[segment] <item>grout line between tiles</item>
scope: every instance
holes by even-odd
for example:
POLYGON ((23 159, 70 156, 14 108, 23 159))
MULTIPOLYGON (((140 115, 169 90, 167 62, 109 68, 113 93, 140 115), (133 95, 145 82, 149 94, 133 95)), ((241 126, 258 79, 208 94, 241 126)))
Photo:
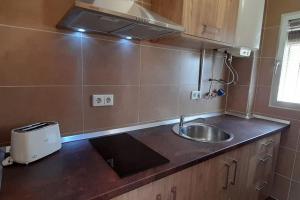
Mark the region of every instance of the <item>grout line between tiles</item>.
MULTIPOLYGON (((291 180, 293 180, 293 178, 295 167, 297 157, 297 153, 296 153, 294 158, 293 165, 291 173, 291 180)), ((289 200, 291 189, 292 185, 292 181, 290 181, 290 183, 288 193, 287 199, 289 200)), ((298 132, 297 144, 298 144, 299 138, 299 134, 298 132)))
MULTIPOLYGON (((284 149, 295 152, 296 154, 297 150, 296 149, 292 149, 292 148, 280 145, 280 148, 284 149)), ((299 139, 299 136, 298 137, 299 139)))
POLYGON ((280 200, 271 195, 270 197, 274 199, 275 200, 280 200))
POLYGON ((143 47, 139 46, 139 52, 140 50, 139 57, 139 78, 138 93, 138 110, 137 108, 138 114, 138 123, 140 122, 140 118, 141 102, 141 85, 142 79, 141 81, 142 77, 142 48, 143 47))
POLYGON ((29 27, 16 26, 5 24, 0 24, 0 27, 12 28, 19 29, 28 30, 42 32, 56 34, 71 36, 76 37, 81 37, 81 33, 75 32, 66 33, 57 31, 52 30, 54 31, 43 29, 41 29, 29 27))
POLYGON ((289 180, 287 181, 291 181, 291 178, 288 177, 277 172, 275 172, 275 174, 283 178, 289 180))
MULTIPOLYGON (((82 124, 83 134, 85 131, 85 115, 84 98, 84 63, 83 46, 83 37, 82 37, 81 38, 81 80, 82 84, 81 89, 81 110, 82 120, 82 124)), ((82 35, 81 33, 81 37, 82 35)))
POLYGON ((80 84, 76 85, 78 84, 74 85, 20 85, 4 86, 0 86, 0 88, 35 88, 50 87, 79 87, 82 85, 80 84))
POLYGON ((275 26, 271 26, 263 27, 263 30, 276 29, 280 28, 280 25, 273 25, 275 26))

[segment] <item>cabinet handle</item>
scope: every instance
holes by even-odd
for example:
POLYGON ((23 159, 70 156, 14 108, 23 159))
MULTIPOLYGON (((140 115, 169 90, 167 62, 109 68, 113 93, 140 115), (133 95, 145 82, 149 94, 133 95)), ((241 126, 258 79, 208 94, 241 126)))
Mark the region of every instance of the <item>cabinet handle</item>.
POLYGON ((156 195, 156 200, 161 200, 162 199, 161 194, 157 194, 159 195, 156 195))
POLYGON ((171 188, 171 200, 176 200, 177 192, 177 190, 175 186, 171 188))
POLYGON ((229 179, 230 165, 226 163, 225 162, 225 167, 227 170, 226 169, 226 174, 225 183, 223 187, 224 190, 227 190, 228 186, 229 179))
POLYGON ((271 140, 267 141, 268 142, 261 144, 266 147, 267 147, 273 144, 275 142, 272 140, 271 140))
POLYGON ((269 182, 265 181, 260 185, 256 186, 256 190, 259 191, 263 190, 268 184, 268 183, 269 182))
POLYGON ((273 158, 273 156, 269 154, 263 158, 261 158, 258 160, 262 163, 265 163, 269 160, 273 158))
POLYGON ((232 185, 235 185, 236 183, 237 169, 238 165, 238 161, 237 160, 233 160, 232 162, 234 166, 234 176, 232 181, 231 182, 232 185))

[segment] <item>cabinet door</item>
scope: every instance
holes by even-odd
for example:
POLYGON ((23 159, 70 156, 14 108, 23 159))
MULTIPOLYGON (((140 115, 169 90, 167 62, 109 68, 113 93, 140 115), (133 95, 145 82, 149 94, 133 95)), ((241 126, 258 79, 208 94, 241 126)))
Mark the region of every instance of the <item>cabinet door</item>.
POLYGON ((241 147, 238 149, 228 153, 227 157, 230 161, 229 185, 229 195, 228 199, 233 200, 239 200, 244 199, 245 194, 247 186, 247 177, 249 165, 249 157, 251 150, 250 145, 246 145, 246 146, 241 147))
POLYGON ((206 192, 204 194, 204 200, 208 199, 219 200, 225 200, 229 198, 230 185, 229 181, 230 173, 230 160, 224 155, 217 157, 208 161, 207 161, 209 165, 208 170, 206 171, 208 178, 205 184, 205 188, 206 192))
POLYGON ((249 145, 248 145, 221 155, 217 157, 200 164, 192 168, 191 189, 191 195, 190 200, 239 200, 244 199, 244 193, 246 190, 246 185, 248 166, 248 161, 250 150, 249 145))
POLYGON ((190 195, 190 200, 208 200, 208 193, 211 188, 209 188, 215 184, 210 182, 212 180, 209 180, 216 177, 210 177, 210 176, 209 172, 214 170, 210 170, 210 168, 212 161, 206 161, 202 163, 195 166, 191 168, 191 174, 190 195))
POLYGON ((183 22, 186 29, 186 34, 223 42, 231 44, 235 41, 234 40, 238 12, 239 0, 184 0, 184 9, 183 22))
POLYGON ((173 175, 168 177, 166 190, 167 192, 168 197, 166 198, 169 200, 186 200, 190 199, 191 189, 191 182, 192 172, 192 168, 188 168, 173 175))
POLYGON ((153 184, 151 183, 152 184, 148 184, 142 187, 124 194, 112 199, 113 200, 142 200, 156 200, 156 195, 159 195, 159 193, 155 193, 155 191, 153 191, 153 184))

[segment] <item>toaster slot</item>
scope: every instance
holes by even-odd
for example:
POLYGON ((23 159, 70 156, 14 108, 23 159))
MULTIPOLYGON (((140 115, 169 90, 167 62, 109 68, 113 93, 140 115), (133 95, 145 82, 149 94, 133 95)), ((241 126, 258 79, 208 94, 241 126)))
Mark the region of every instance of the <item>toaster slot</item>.
POLYGON ((43 123, 38 123, 23 127, 15 130, 17 132, 25 132, 32 131, 48 126, 52 124, 53 123, 45 122, 41 122, 43 123))

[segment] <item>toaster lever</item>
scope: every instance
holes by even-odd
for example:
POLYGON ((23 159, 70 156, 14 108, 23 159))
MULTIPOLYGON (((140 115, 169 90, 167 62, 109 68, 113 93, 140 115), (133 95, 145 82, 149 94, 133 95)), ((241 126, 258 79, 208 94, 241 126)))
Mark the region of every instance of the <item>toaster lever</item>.
POLYGON ((13 161, 12 157, 8 156, 10 157, 8 157, 2 161, 2 166, 5 166, 3 167, 7 166, 12 165, 14 161, 13 161))

